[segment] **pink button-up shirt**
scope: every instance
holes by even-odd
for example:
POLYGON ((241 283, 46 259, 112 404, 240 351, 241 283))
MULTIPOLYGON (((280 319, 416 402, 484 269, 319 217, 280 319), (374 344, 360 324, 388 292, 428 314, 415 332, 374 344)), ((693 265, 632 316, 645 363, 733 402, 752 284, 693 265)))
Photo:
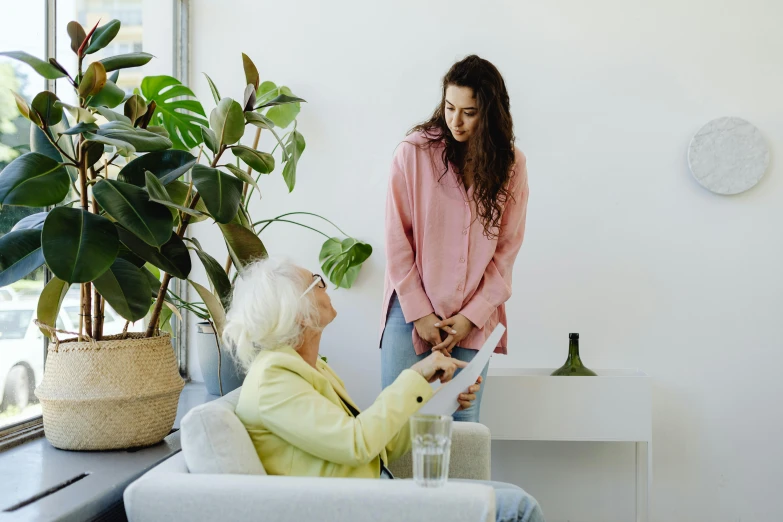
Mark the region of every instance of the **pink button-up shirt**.
MULTIPOLYGON (((491 240, 486 238, 473 198, 473 188, 466 191, 463 182, 451 168, 444 174, 441 146, 421 147, 426 141, 422 134, 411 134, 397 149, 392 164, 387 198, 386 219, 386 271, 381 332, 384 328, 392 295, 396 291, 406 322, 412 322, 433 312, 442 319, 461 313, 477 327, 458 345, 464 348, 479 349, 499 321, 507 326, 504 303, 510 298, 512 291, 512 268, 523 241, 529 192, 525 156, 517 149, 513 175, 509 185, 510 196, 501 217, 500 237, 491 240)), ((413 342, 416 353, 421 355, 432 348, 413 329, 413 342)), ((503 335, 495 353, 507 353, 507 336, 503 335)))

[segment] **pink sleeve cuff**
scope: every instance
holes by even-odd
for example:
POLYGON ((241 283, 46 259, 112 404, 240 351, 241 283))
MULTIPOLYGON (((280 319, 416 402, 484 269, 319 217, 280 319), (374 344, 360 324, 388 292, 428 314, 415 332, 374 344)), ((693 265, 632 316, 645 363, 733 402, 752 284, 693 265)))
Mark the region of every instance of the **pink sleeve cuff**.
POLYGON ((460 313, 473 323, 477 328, 482 329, 485 325, 496 308, 478 294, 473 296, 473 297, 461 311, 460 313))

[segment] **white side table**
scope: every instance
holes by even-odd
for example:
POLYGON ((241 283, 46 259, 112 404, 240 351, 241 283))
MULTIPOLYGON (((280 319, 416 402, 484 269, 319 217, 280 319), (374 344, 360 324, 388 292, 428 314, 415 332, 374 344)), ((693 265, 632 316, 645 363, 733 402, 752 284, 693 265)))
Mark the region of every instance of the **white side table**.
POLYGON ((483 395, 481 409, 481 423, 489 427, 494 440, 579 441, 636 442, 636 522, 648 522, 649 487, 652 479, 651 378, 638 370, 595 370, 598 377, 551 377, 552 369, 489 368, 488 385, 483 395))

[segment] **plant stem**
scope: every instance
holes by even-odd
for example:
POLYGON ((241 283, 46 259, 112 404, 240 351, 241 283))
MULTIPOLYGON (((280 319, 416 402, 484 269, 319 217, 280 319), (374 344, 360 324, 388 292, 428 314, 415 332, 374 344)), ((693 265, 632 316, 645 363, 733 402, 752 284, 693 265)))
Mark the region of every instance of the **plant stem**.
POLYGON ((96 173, 98 173, 104 170, 104 169, 108 170, 108 165, 113 164, 113 161, 120 155, 116 152, 111 159, 107 162, 105 161, 103 166, 102 166, 95 170, 96 173))
MULTIPOLYGON (((103 333, 103 310, 104 302, 96 287, 94 290, 94 313, 93 338, 97 340, 101 340, 103 333)), ((92 208, 91 210, 93 214, 98 214, 99 212, 97 201, 93 195, 92 200, 92 208)), ((91 167, 89 170, 91 181, 96 181, 97 175, 95 169, 91 167)), ((108 166, 105 162, 104 167, 108 166)))
MULTIPOLYGON (((169 273, 165 274, 158 293, 153 311, 151 315, 150 321, 144 337, 152 337, 156 331, 157 325, 168 287, 172 277, 169 273)), ((183 218, 178 228, 176 233, 180 238, 184 236, 191 217, 191 214, 186 214, 183 218)), ((221 156, 227 148, 224 144, 219 150, 210 166, 214 168, 217 164, 221 156)), ((194 209, 200 198, 200 194, 196 193, 188 208, 194 209)))
MULTIPOLYGON (((307 215, 311 216, 316 217, 327 222, 333 226, 343 235, 347 237, 351 237, 334 223, 328 219, 315 213, 299 211, 297 212, 292 212, 281 215, 276 217, 275 219, 286 217, 292 215, 307 215)), ((272 222, 268 222, 264 227, 268 226, 272 222)), ((259 233, 259 234, 263 231, 263 227, 259 233)))
MULTIPOLYGON (((81 184, 81 189, 80 193, 82 210, 89 213, 89 208, 87 182, 87 178, 86 155, 83 150, 86 142, 82 137, 79 144, 78 159, 77 163, 79 166, 79 180, 81 184)), ((91 292, 92 286, 90 282, 82 283, 83 291, 82 312, 84 319, 84 327, 87 332, 92 332, 91 309, 91 292)))
POLYGON ((77 159, 72 158, 71 156, 65 153, 65 152, 59 145, 50 135, 49 127, 42 129, 43 133, 46 137, 49 142, 53 145, 62 156, 71 162, 75 166, 77 166, 77 159))
POLYGON ((295 221, 276 218, 275 219, 265 220, 259 221, 252 226, 254 226, 258 224, 267 222, 263 229, 257 233, 260 234, 264 228, 273 222, 281 222, 293 224, 306 228, 322 235, 328 239, 333 239, 328 235, 321 231, 309 226, 300 223, 295 221))

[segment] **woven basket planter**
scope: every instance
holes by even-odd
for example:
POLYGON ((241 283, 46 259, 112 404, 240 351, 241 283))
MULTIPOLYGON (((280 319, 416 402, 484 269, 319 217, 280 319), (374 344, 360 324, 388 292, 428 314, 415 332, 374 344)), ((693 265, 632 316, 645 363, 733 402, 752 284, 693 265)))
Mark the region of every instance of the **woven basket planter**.
POLYGON ((177 361, 168 334, 145 339, 143 333, 128 333, 108 336, 99 341, 72 339, 50 343, 43 379, 35 392, 42 406, 45 437, 57 448, 71 450, 106 450, 148 446, 159 442, 170 432, 175 420, 179 398, 185 383, 179 374, 177 361))

